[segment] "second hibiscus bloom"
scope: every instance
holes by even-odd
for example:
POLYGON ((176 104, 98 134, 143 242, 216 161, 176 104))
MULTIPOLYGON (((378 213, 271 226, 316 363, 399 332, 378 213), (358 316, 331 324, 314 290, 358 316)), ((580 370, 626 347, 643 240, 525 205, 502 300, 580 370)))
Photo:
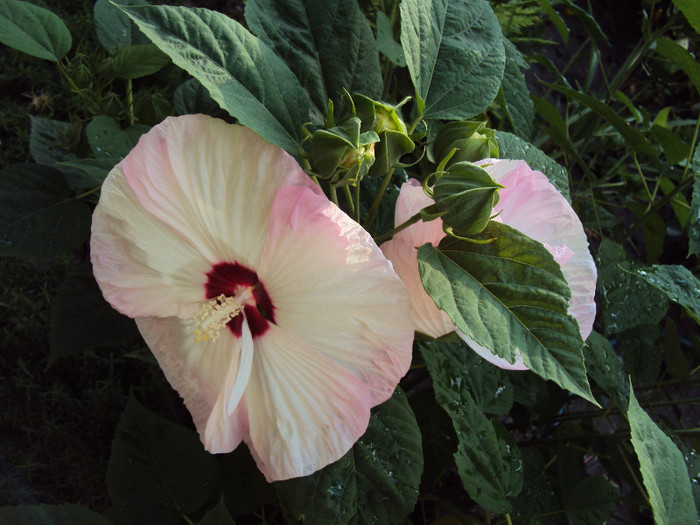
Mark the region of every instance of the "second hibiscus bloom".
MULTIPOLYGON (((497 220, 519 230, 526 235, 544 244, 559 264, 572 292, 569 313, 576 318, 583 340, 590 334, 595 315, 594 297, 596 282, 596 267, 588 249, 587 239, 580 221, 571 206, 542 173, 531 170, 525 161, 486 159, 479 163, 496 182, 504 186, 499 192, 500 199, 493 211, 497 220)), ((445 236, 441 219, 428 222, 420 221, 399 232, 390 240, 381 245, 382 250, 406 285, 411 299, 411 313, 416 331, 435 338, 448 334, 456 329, 449 316, 438 308, 423 287, 418 270, 417 249, 426 242, 437 246, 445 236)), ((420 183, 414 179, 403 184, 396 204, 395 226, 399 226, 422 209, 435 203, 425 193, 420 183)), ((488 350, 457 330, 457 334, 463 339, 482 357, 502 368, 521 370, 527 369, 519 352, 516 362, 511 363, 488 350)))

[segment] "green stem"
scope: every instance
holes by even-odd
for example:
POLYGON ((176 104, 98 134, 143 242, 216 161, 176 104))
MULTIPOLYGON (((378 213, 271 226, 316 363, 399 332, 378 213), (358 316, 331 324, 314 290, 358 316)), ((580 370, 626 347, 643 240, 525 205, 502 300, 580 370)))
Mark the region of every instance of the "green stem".
POLYGON ((355 212, 354 217, 356 222, 360 223, 360 182, 359 179, 355 186, 354 197, 354 204, 355 212))
POLYGON ((374 220, 378 209, 385 192, 389 184, 394 172, 394 168, 390 168, 385 176, 381 186, 366 216, 362 225, 365 229, 369 229, 370 226, 374 220))
POLYGON ((76 199, 82 199, 99 191, 100 191, 101 187, 102 186, 97 186, 89 190, 74 197, 76 199))
POLYGON ((401 231, 421 220, 421 216, 420 211, 403 223, 392 230, 381 235, 375 238, 375 243, 379 244, 389 239, 401 231))
POLYGON ((58 69, 71 88, 72 91, 87 103, 87 107, 88 111, 94 115, 99 113, 99 105, 87 95, 85 90, 80 89, 77 85, 69 75, 63 63, 59 60, 56 64, 57 64, 58 69))
POLYGON ((337 206, 340 207, 339 205, 336 187, 332 185, 330 187, 330 193, 332 202, 337 206))
POLYGON ((348 208, 348 214, 352 216, 355 216, 356 212, 354 203, 352 195, 350 191, 349 186, 345 185, 343 188, 344 193, 346 201, 348 208))
POLYGON ((135 123, 134 108, 132 79, 127 79, 126 91, 127 105, 129 124, 132 127, 135 123))

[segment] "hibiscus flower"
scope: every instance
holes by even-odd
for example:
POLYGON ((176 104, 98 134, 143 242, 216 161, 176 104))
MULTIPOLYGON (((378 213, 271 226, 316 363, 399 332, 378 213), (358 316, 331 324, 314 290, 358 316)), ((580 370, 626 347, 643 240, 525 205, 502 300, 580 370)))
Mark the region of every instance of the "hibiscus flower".
POLYGON ((368 427, 370 408, 388 399, 410 364, 413 332, 406 289, 370 236, 330 201, 287 153, 268 143, 248 129, 200 114, 167 119, 142 137, 135 149, 107 176, 93 219, 91 249, 94 273, 106 299, 120 312, 133 317, 170 383, 184 399, 207 451, 217 453, 230 452, 244 440, 268 481, 308 475, 343 456, 368 427))
MULTIPOLYGON (((524 161, 486 159, 476 164, 483 167, 495 181, 505 187, 499 190, 500 199, 493 211, 496 219, 518 230, 543 244, 554 257, 572 291, 568 313, 576 318, 583 340, 590 334, 595 316, 594 296, 597 276, 596 267, 588 249, 588 243, 581 222, 567 201, 541 172, 532 170, 524 161)), ((382 244, 381 248, 407 286, 411 300, 411 314, 416 331, 437 338, 454 331, 482 357, 503 369, 526 370, 522 356, 518 350, 515 364, 495 355, 456 328, 446 313, 438 308, 422 286, 417 263, 417 248, 426 243, 437 246, 445 235, 441 219, 428 222, 420 221, 396 234, 392 239, 382 244)), ((395 208, 395 226, 399 226, 421 209, 435 203, 425 193, 417 180, 413 179, 402 186, 395 208)))

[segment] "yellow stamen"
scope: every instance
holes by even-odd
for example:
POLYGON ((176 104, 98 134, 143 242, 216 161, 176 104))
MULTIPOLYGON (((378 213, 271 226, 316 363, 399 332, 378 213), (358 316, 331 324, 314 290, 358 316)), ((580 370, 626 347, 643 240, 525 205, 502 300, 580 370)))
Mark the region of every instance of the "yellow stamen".
POLYGON ((199 309, 192 319, 194 327, 193 333, 195 342, 201 342, 211 340, 216 340, 219 336, 222 329, 235 317, 243 310, 244 304, 240 302, 239 298, 228 296, 222 294, 214 298, 209 300, 199 309))

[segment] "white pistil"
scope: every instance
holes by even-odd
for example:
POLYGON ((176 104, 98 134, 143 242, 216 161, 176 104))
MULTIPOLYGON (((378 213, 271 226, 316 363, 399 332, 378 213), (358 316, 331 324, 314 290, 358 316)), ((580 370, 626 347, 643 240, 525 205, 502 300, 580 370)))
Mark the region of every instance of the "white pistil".
POLYGON ((243 310, 244 306, 238 295, 233 297, 222 294, 214 298, 209 300, 199 309, 192 319, 194 326, 193 333, 195 342, 201 342, 211 340, 216 340, 220 335, 221 330, 235 317, 243 310))

